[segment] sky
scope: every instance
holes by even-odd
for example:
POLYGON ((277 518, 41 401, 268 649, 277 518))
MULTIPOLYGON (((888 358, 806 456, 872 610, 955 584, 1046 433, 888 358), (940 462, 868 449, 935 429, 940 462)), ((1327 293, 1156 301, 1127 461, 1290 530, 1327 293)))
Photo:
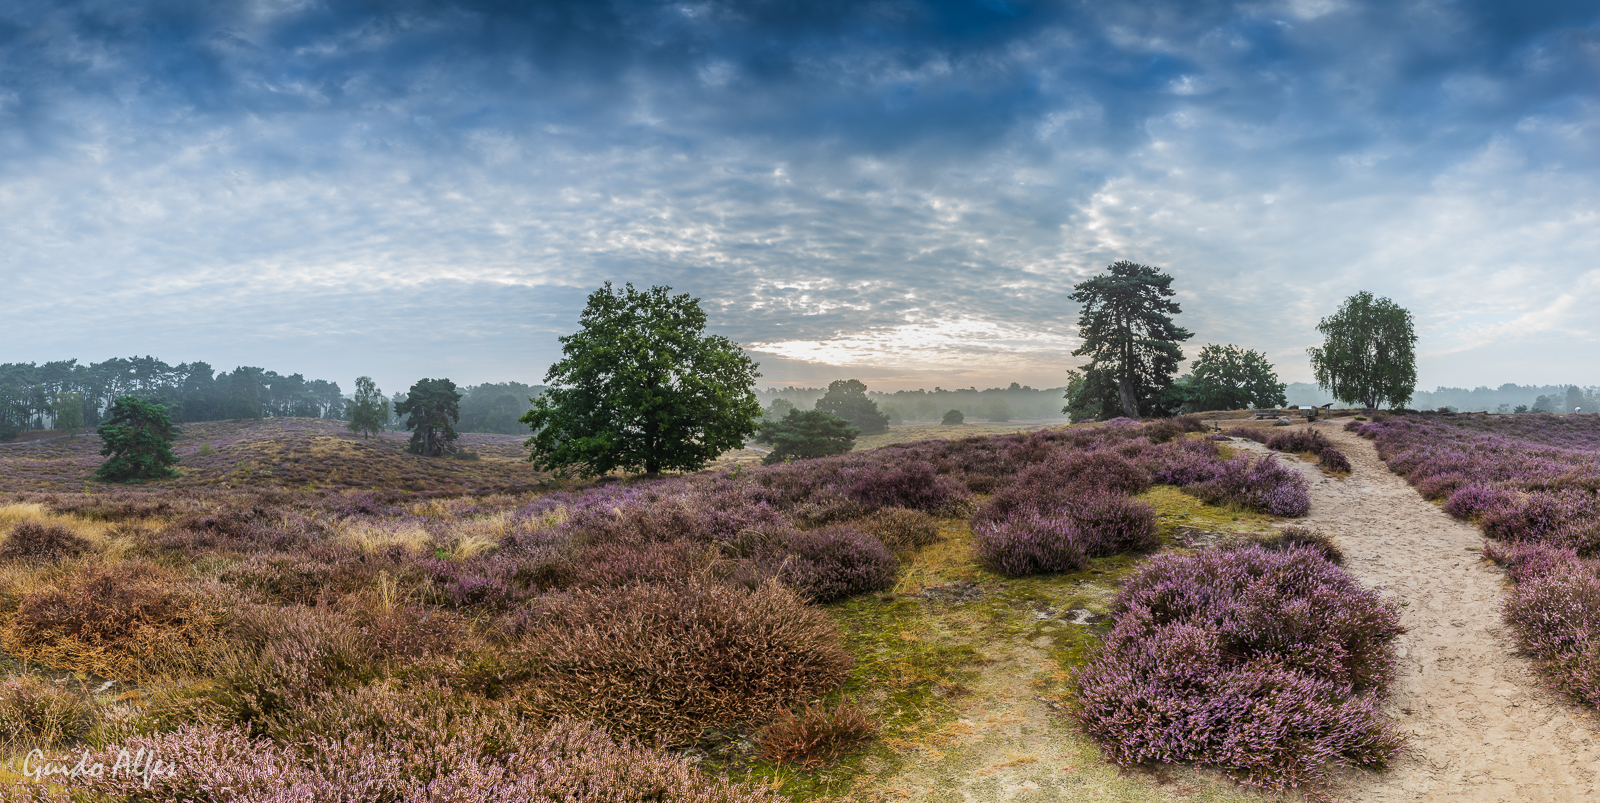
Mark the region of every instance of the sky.
POLYGON ((1210 342, 1263 350, 1286 382, 1312 380, 1305 349, 1321 342, 1315 325, 1357 290, 1391 298, 1416 316, 1419 387, 1600 382, 1600 75, 1600 5, 1587 1, 1010 2, 1006 0, 698 2, 40 2, 0 1, 0 363, 152 354, 167 361, 254 366, 352 385, 363 374, 391 392, 423 377, 539 383, 590 294, 604 283, 668 286, 701 299, 713 331, 740 343, 761 363, 762 387, 858 377, 874 389, 1064 384, 1078 341, 1072 286, 1122 258, 1171 273, 1191 357, 1210 342))

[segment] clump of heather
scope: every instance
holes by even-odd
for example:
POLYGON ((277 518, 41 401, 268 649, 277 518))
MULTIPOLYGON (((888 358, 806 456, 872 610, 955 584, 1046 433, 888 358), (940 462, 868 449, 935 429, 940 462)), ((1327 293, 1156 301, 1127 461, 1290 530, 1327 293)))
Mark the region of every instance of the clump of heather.
POLYGON ((823 695, 843 681, 853 664, 829 615, 781 585, 769 584, 753 589, 698 583, 690 585, 643 585, 545 598, 527 628, 531 640, 522 650, 537 679, 523 692, 527 708, 545 718, 569 717, 603 721, 618 732, 680 744, 690 743, 702 729, 742 725, 823 695))
POLYGON ((1114 627, 1090 661, 1075 673, 1072 681, 1081 725, 1114 762, 1126 766, 1153 761, 1186 761, 1216 767, 1244 784, 1279 794, 1299 787, 1315 793, 1338 766, 1382 768, 1403 749, 1403 737, 1378 711, 1395 673, 1391 642, 1401 631, 1398 609, 1311 549, 1295 547, 1276 552, 1253 546, 1227 550, 1207 550, 1191 555, 1159 555, 1144 562, 1126 582, 1113 607, 1114 627))
POLYGON ((1081 545, 1082 537, 1074 523, 1061 512, 1045 514, 1032 509, 999 521, 985 521, 974 526, 974 552, 979 563, 991 571, 1010 576, 1022 576, 1044 573, 1057 573, 1079 570, 1088 567, 1088 558, 1081 545))
POLYGON ((1220 504, 1233 503, 1255 510, 1286 517, 1303 517, 1310 511, 1309 482, 1296 469, 1278 463, 1276 455, 1269 455, 1252 461, 1247 455, 1239 455, 1231 459, 1219 462, 1217 469, 1211 478, 1194 486, 1191 491, 1206 501, 1220 504))
POLYGON ((1332 445, 1321 432, 1310 429, 1295 429, 1274 434, 1267 438, 1265 445, 1271 449, 1288 452, 1304 452, 1316 454, 1332 445))
POLYGON ((1514 556, 1514 565, 1521 564, 1523 579, 1506 598, 1503 608, 1503 619, 1510 625, 1521 648, 1534 656, 1541 673, 1557 686, 1584 704, 1600 705, 1600 641, 1595 640, 1600 631, 1600 578, 1592 561, 1565 561, 1566 555, 1557 552, 1536 555, 1514 556))
POLYGON ((1330 445, 1322 449, 1319 454, 1319 464, 1328 470, 1340 474, 1348 474, 1352 472, 1353 468, 1346 455, 1335 447, 1330 445))
POLYGON ((894 584, 898 571, 898 561, 893 553, 878 539, 847 526, 833 526, 811 531, 794 531, 781 538, 776 547, 763 558, 770 565, 775 562, 773 574, 788 586, 814 602, 825 603, 863 593, 885 590, 894 584))

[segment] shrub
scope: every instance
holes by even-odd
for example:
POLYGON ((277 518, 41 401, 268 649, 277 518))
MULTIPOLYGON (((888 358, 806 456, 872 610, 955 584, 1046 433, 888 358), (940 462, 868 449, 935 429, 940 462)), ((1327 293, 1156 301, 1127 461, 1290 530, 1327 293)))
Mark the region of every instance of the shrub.
POLYGON ((937 475, 934 465, 925 460, 885 461, 875 462, 856 471, 852 476, 853 481, 845 492, 847 496, 864 504, 875 507, 899 507, 930 512, 955 509, 970 498, 970 491, 950 478, 937 475))
POLYGON ((964 415, 959 409, 953 409, 946 412, 943 416, 940 424, 944 426, 963 425, 964 421, 964 415))
POLYGON ((234 626, 233 643, 212 661, 211 671, 221 688, 233 721, 249 724, 255 734, 293 729, 294 710, 330 691, 362 685, 378 678, 388 657, 378 652, 375 640, 348 618, 325 608, 250 606, 242 609, 234 626))
POLYGON ((52 563, 83 555, 92 551, 91 543, 64 526, 34 522, 23 522, 14 526, 4 542, 0 542, 0 561, 16 561, 37 564, 52 563))
POLYGON ((1144 424, 1143 435, 1153 443, 1159 444, 1168 442, 1174 439, 1183 437, 1185 430, 1183 425, 1172 419, 1159 419, 1144 424))
POLYGON ((1080 570, 1088 566, 1088 560, 1081 545, 1081 537, 1072 521, 1060 513, 1044 513, 1034 510, 1021 511, 1002 521, 985 521, 975 525, 973 545, 976 560, 989 571, 1010 576, 1022 576, 1044 573, 1055 573, 1080 570))
POLYGON ((148 564, 129 562, 106 566, 91 566, 29 590, 21 596, 16 612, 0 635, 0 648, 14 656, 64 670, 81 671, 119 680, 141 679, 173 672, 193 671, 205 650, 217 639, 225 611, 212 595, 182 584, 173 573, 148 564))
POLYGON ((1308 548, 1314 550, 1324 558, 1335 565, 1343 566, 1345 557, 1332 538, 1312 528, 1298 525, 1289 525, 1280 530, 1275 536, 1261 541, 1262 546, 1270 550, 1277 551, 1293 548, 1308 548))
POLYGON ((1361 417, 1358 417, 1344 424, 1343 430, 1347 432, 1355 432, 1361 428, 1365 419, 1361 417))
POLYGON ((807 770, 814 770, 833 763, 841 757, 876 737, 878 729, 861 708, 850 703, 830 709, 808 706, 798 712, 785 712, 766 726, 758 737, 756 755, 763 760, 778 764, 791 764, 807 770))
POLYGON ((1103 450, 1067 452, 1047 463, 1039 473, 1018 480, 1028 482, 1048 482, 1080 492, 1094 491, 1130 495, 1141 493, 1149 488, 1151 481, 1150 472, 1135 462, 1117 453, 1103 450))
POLYGON ((1200 416, 1192 414, 1177 415, 1173 420, 1180 426, 1184 432, 1205 432, 1206 428, 1200 416))
POLYGON ((1337 448, 1331 445, 1321 450, 1319 454, 1319 463, 1328 470, 1340 474, 1348 474, 1352 472, 1353 468, 1347 457, 1337 448))
POLYGON ((1266 444, 1272 435, 1263 430, 1253 427, 1240 427, 1229 430, 1228 434, 1234 437, 1243 438, 1255 441, 1259 443, 1266 444))
POLYGON ((1564 571, 1579 571, 1583 567, 1576 550, 1533 543, 1515 543, 1507 544, 1485 541, 1483 553, 1485 557, 1506 569, 1508 578, 1518 584, 1552 573, 1564 571))
POLYGON ((1268 448, 1280 451, 1300 453, 1319 453, 1324 449, 1333 446, 1321 432, 1310 429, 1299 429, 1273 434, 1267 439, 1265 444, 1268 448))
POLYGON ((10 675, 0 682, 0 748, 20 752, 35 748, 46 749, 72 742, 83 733, 90 718, 90 710, 86 700, 60 686, 30 675, 10 675))
POLYGON ((1076 498, 1064 508, 1076 531, 1079 544, 1087 557, 1102 557, 1130 551, 1147 551, 1160 545, 1155 529, 1156 515, 1154 509, 1145 503, 1114 494, 1091 493, 1076 498))
POLYGON ((1446 512, 1459 518, 1470 518, 1492 508, 1510 505, 1514 502, 1514 495, 1505 489, 1478 483, 1467 483, 1450 495, 1444 506, 1446 512))
POLYGON ((1394 673, 1391 642, 1400 631, 1398 609, 1308 548, 1290 548, 1280 552, 1250 547, 1234 550, 1206 550, 1190 556, 1159 555, 1143 563, 1126 582, 1113 607, 1114 629, 1071 681, 1083 729, 1099 742, 1109 759, 1125 767, 1148 761, 1191 761, 1219 768, 1240 782, 1277 793, 1324 785, 1334 766, 1382 767, 1400 751, 1403 739, 1378 711, 1394 673))
POLYGON ((600 592, 580 591, 552 601, 539 612, 528 647, 539 681, 524 692, 530 711, 547 718, 569 716, 602 723, 623 733, 660 738, 670 744, 688 744, 701 729, 742 725, 822 695, 843 681, 852 664, 830 616, 781 585, 769 584, 754 590, 699 584, 686 586, 644 585, 600 592))
POLYGON ((788 586, 814 602, 825 603, 857 594, 885 590, 894 584, 898 570, 898 561, 882 542, 853 528, 842 526, 805 532, 795 531, 783 537, 776 550, 765 557, 764 562, 773 568, 771 572, 788 586))
POLYGON ((1542 673, 1569 694, 1588 705, 1600 704, 1600 650, 1593 636, 1600 631, 1600 578, 1592 571, 1558 570, 1536 575, 1517 585, 1504 601, 1503 616, 1514 632, 1519 646, 1535 656, 1542 673))
POLYGON ((1220 462, 1212 478, 1193 487, 1192 491, 1203 500, 1214 503, 1236 503, 1248 508, 1280 516, 1297 517, 1306 515, 1310 508, 1309 483, 1297 470, 1278 463, 1274 454, 1251 462, 1244 454, 1232 459, 1220 462))
POLYGON ((934 518, 923 512, 892 507, 883 509, 855 523, 859 528, 875 537, 897 555, 907 555, 915 550, 935 543, 941 538, 937 522, 934 518))

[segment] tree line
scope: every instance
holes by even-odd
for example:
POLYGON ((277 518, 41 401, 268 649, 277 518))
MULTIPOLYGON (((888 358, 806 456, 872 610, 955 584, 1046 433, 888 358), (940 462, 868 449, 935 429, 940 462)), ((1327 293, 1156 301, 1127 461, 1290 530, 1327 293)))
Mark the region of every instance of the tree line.
POLYGON ((230 372, 217 372, 206 362, 183 363, 173 366, 151 356, 109 359, 99 363, 81 364, 76 359, 50 362, 0 364, 0 436, 13 436, 21 430, 54 428, 58 418, 93 428, 107 419, 115 399, 130 395, 162 404, 176 423, 244 418, 287 417, 341 418, 345 399, 336 382, 306 378, 300 374, 283 375, 257 367, 241 366, 230 372))

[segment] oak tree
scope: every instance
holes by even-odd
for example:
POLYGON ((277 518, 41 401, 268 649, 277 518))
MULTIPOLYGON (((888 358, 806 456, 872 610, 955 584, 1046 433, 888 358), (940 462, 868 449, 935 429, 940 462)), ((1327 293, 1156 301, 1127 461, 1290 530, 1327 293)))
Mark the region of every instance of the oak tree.
POLYGON ((618 469, 656 474, 669 469, 695 471, 725 451, 740 447, 754 431, 763 411, 753 389, 758 367, 735 342, 705 332, 707 317, 696 299, 660 286, 641 291, 628 284, 617 290, 609 283, 589 296, 577 333, 560 338, 564 356, 546 374, 550 387, 520 420, 532 429, 530 461, 542 468, 594 477, 618 469))

